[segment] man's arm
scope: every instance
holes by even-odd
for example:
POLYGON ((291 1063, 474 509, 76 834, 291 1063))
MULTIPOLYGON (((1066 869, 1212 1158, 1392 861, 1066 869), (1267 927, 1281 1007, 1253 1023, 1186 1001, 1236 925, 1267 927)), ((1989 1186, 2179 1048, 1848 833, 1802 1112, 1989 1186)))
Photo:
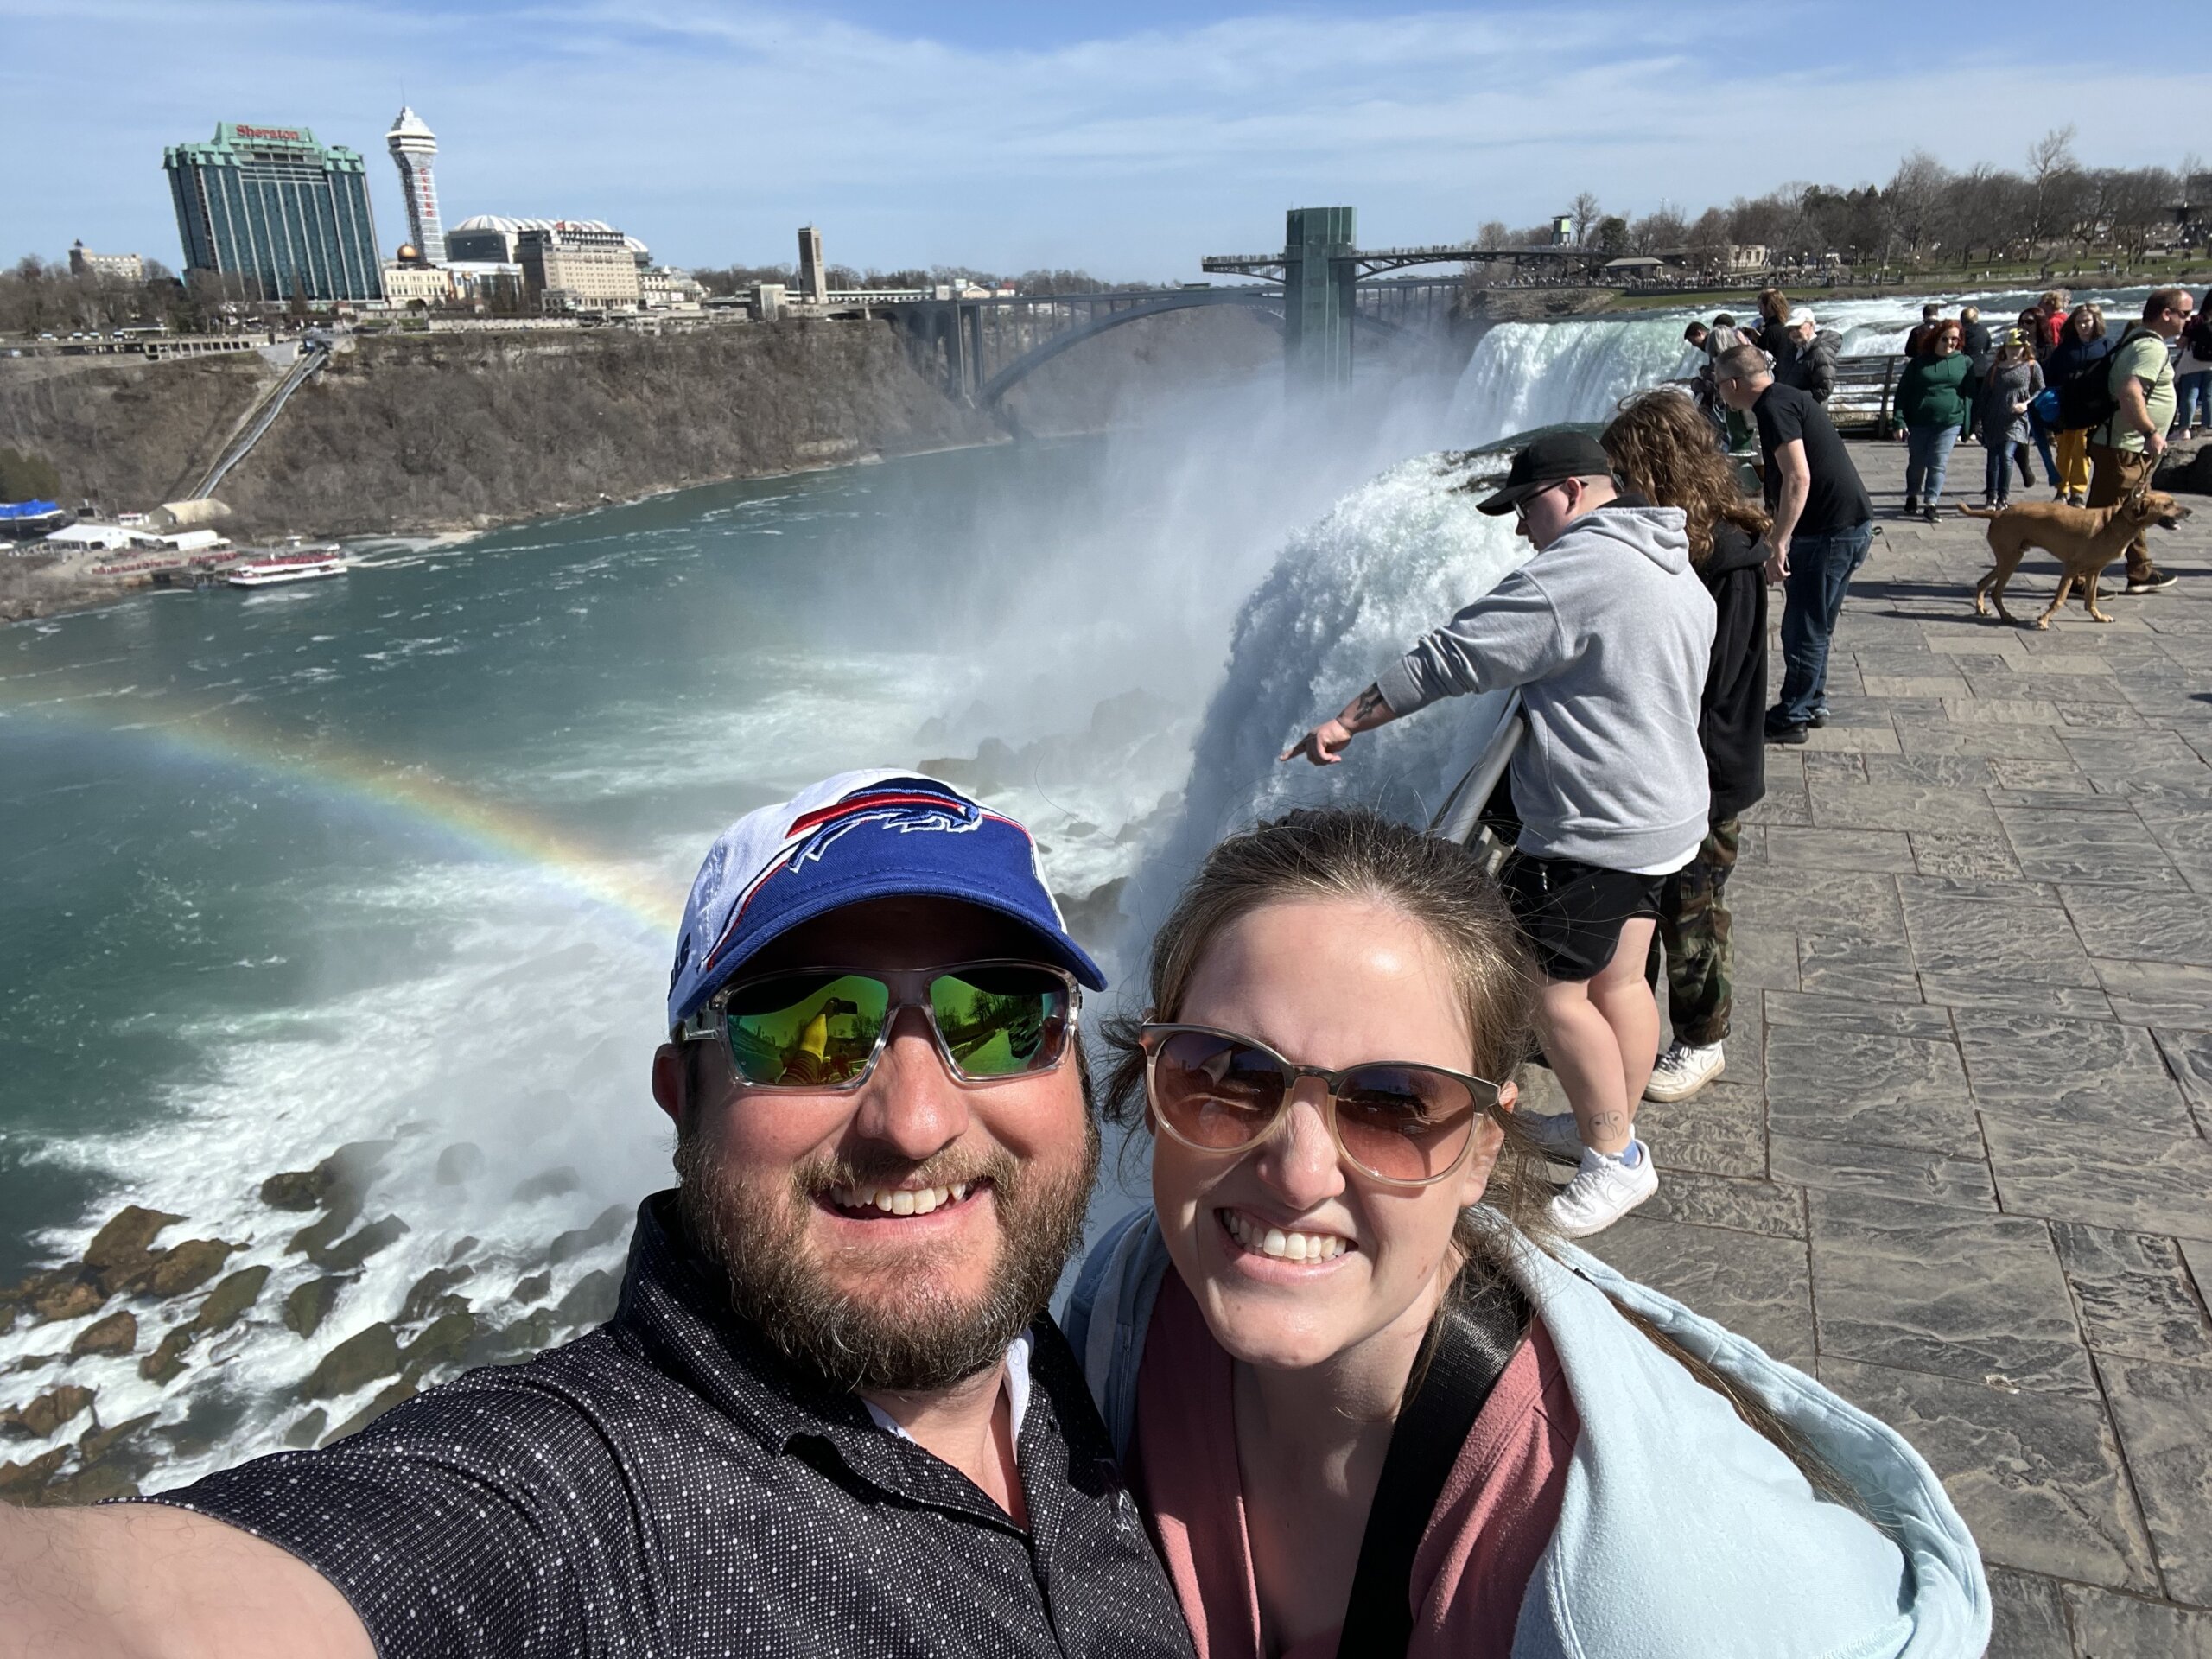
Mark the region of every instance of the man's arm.
POLYGON ((1789 572, 1788 555, 1794 531, 1809 497, 1810 474, 1802 438, 1793 438, 1776 447, 1774 456, 1779 476, 1777 503, 1766 542, 1771 551, 1766 567, 1766 578, 1770 583, 1781 581, 1789 572))
POLYGON ((1332 719, 1322 723, 1280 755, 1278 760, 1285 762, 1303 753, 1316 766, 1335 765, 1341 761, 1343 750, 1355 734, 1382 726, 1397 719, 1377 684, 1370 683, 1332 719))
POLYGON ((91 1509, 28 1510, 0 1504, 0 1659, 375 1659, 369 1634, 340 1592, 314 1569, 278 1547, 219 1521, 160 1504, 137 1503, 91 1509))
POLYGON ((2128 376, 2117 394, 2119 418, 2145 437, 2148 452, 2153 455, 2163 454, 2166 448, 2165 434, 2151 416, 2148 408, 2145 383, 2139 377, 2128 376))

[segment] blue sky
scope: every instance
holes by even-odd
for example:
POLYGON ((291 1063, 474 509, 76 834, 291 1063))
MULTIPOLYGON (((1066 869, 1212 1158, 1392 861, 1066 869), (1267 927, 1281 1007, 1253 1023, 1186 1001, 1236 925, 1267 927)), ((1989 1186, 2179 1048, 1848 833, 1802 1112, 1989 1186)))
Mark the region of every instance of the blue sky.
POLYGON ((379 237, 389 250, 405 233, 396 178, 381 139, 404 95, 439 133, 441 193, 449 221, 479 212, 607 218, 682 264, 789 260, 798 224, 820 223, 832 259, 857 265, 1085 266, 1105 276, 1193 277, 1200 254, 1277 246, 1287 206, 1351 202, 1367 245, 1459 239, 1489 218, 1533 223, 1588 188, 1616 211, 1699 206, 1796 180, 1878 181, 1916 144, 1953 163, 2014 165, 2041 131, 2071 122, 2088 163, 2177 165, 2212 88, 2183 29, 2147 49, 2126 34, 2082 30, 2078 10, 2033 0, 1992 10, 1898 3, 1494 4, 1423 11, 1382 5, 892 3, 867 0, 776 7, 699 0, 0 0, 0 92, 18 159, 0 175, 0 257, 61 254, 72 239, 178 262, 177 237, 159 162, 163 143, 207 138, 219 119, 296 124, 368 153, 379 237))

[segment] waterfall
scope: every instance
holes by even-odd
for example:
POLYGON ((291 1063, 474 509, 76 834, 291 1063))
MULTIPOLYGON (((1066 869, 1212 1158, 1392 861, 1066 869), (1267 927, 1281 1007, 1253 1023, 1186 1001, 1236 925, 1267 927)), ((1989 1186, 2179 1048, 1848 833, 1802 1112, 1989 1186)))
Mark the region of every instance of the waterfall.
POLYGON ((1342 765, 1324 768, 1275 759, 1302 732, 1343 705, 1420 635, 1480 595, 1529 555, 1510 518, 1482 516, 1476 505, 1503 472, 1500 456, 1453 451, 1405 460, 1345 496, 1314 524, 1293 535, 1267 575, 1244 602, 1233 626, 1226 676, 1207 707, 1194 742, 1179 819, 1154 854, 1139 868, 1123 913, 1131 921, 1116 953, 1128 974, 1139 971, 1151 930, 1206 849, 1224 834, 1302 804, 1360 804, 1425 824, 1479 749, 1495 721, 1495 697, 1460 699, 1357 738, 1342 765))

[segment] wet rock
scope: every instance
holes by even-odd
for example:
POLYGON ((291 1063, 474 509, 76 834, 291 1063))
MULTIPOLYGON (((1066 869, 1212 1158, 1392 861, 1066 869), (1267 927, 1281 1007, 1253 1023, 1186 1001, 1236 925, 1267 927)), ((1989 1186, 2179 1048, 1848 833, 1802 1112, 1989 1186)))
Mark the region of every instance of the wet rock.
POLYGON ((288 1427, 283 1436, 284 1443, 289 1448, 303 1449, 315 1446, 321 1438, 327 1422, 327 1412, 323 1407, 315 1407, 305 1414, 288 1427))
POLYGON ((81 1469, 75 1474, 49 1483, 40 1495, 40 1502, 47 1505, 77 1507, 125 1497, 134 1497, 141 1495, 137 1480, 125 1469, 106 1461, 81 1469))
POLYGON ((238 1270, 222 1280, 201 1304, 191 1324, 194 1330, 210 1334, 229 1328, 255 1304, 272 1271, 268 1266, 255 1266, 238 1270))
POLYGON ((518 1281, 511 1295, 511 1300, 521 1306, 541 1300, 550 1293, 551 1275, 550 1272, 542 1271, 529 1275, 518 1281))
POLYGON ((410 1375, 397 1381, 380 1392, 363 1408, 323 1437, 320 1444, 327 1446, 359 1431, 385 1413, 417 1393, 416 1381, 410 1375))
POLYGON ((243 1247, 216 1239, 198 1239, 181 1243, 158 1257, 142 1283, 155 1296, 164 1299, 182 1295, 200 1287, 219 1272, 229 1255, 243 1247))
POLYGON ((1121 924, 1120 900, 1127 884, 1127 877, 1116 877, 1077 899, 1060 900, 1064 920, 1069 931, 1080 940, 1087 939, 1097 944, 1110 938, 1121 924))
POLYGON ((149 1413, 111 1427, 89 1429, 78 1441, 79 1449, 85 1462, 89 1465, 105 1458, 112 1449, 141 1433, 156 1421, 158 1413, 149 1413))
POLYGON ((61 1446, 25 1462, 0 1464, 0 1501, 20 1503, 29 1501, 42 1490, 68 1455, 68 1448, 61 1446))
POLYGON ((296 1232, 287 1243, 286 1255, 304 1254, 312 1261, 320 1261, 321 1255, 338 1240, 358 1216, 358 1210, 334 1209, 321 1218, 296 1232))
POLYGON ((404 1325, 448 1310, 441 1305, 460 1300, 448 1295, 453 1288, 473 1276, 474 1268, 461 1266, 433 1268, 424 1274, 409 1291, 397 1321, 404 1325))
POLYGON ((389 1217, 368 1224, 338 1243, 319 1253, 309 1251, 310 1260, 331 1272, 349 1273, 359 1268, 366 1260, 386 1249, 410 1230, 406 1224, 397 1217, 389 1217))
POLYGON ((260 1189, 261 1202, 275 1209, 294 1211, 309 1211, 321 1208, 331 1188, 332 1182, 322 1169, 281 1173, 266 1179, 260 1189))
POLYGON ((482 1329, 461 1357, 465 1365, 513 1363, 534 1357, 553 1343, 558 1326, 554 1309, 541 1306, 522 1319, 496 1330, 482 1329))
POLYGON ((316 1166, 315 1173, 327 1183, 327 1192, 334 1200, 344 1196, 359 1200, 385 1166, 397 1142, 390 1139, 344 1144, 316 1166))
POLYGON ((486 1159, 481 1148, 474 1143, 461 1142, 448 1146, 441 1154, 435 1165, 435 1179, 440 1185, 462 1185, 480 1176, 486 1166, 486 1159))
POLYGON ((390 1324, 378 1323, 340 1344, 327 1355, 301 1386, 300 1395, 306 1400, 327 1399, 348 1395, 380 1377, 394 1375, 402 1368, 397 1341, 390 1324))
POLYGON ((327 1276, 298 1285, 287 1297, 283 1318, 287 1327, 303 1338, 311 1337, 328 1314, 340 1291, 353 1281, 341 1276, 327 1276))
POLYGON ((599 1325, 613 1316, 619 1300, 620 1280, 613 1274, 601 1268, 583 1275, 561 1300, 556 1310, 557 1319, 570 1327, 599 1325))
POLYGON ((432 1322, 404 1351, 404 1363, 410 1371, 419 1371, 433 1365, 460 1359, 476 1334, 479 1323, 474 1314, 464 1309, 444 1313, 432 1322))
POLYGON ((145 1259, 155 1236, 182 1217, 130 1205, 120 1211, 99 1230, 84 1254, 86 1266, 102 1271, 133 1268, 145 1259))
POLYGON ((166 1332, 154 1351, 141 1360, 139 1368, 142 1377, 164 1386, 184 1370, 183 1357, 194 1342, 196 1332, 189 1325, 173 1328, 166 1332))
POLYGON ((97 1311, 109 1298, 94 1269, 64 1269, 41 1276, 25 1300, 35 1325, 76 1318, 97 1311))
POLYGON ((459 1263, 480 1247, 480 1241, 474 1236, 465 1236, 454 1243, 449 1250, 447 1259, 448 1264, 459 1263))
POLYGON ((627 1206, 618 1205, 608 1207, 587 1228, 568 1230, 556 1236, 547 1251, 545 1260, 556 1266, 615 1240, 628 1230, 632 1214, 627 1206))
POLYGON ((0 1410, 0 1431, 11 1431, 34 1438, 45 1438, 92 1405, 94 1391, 79 1385, 65 1384, 41 1395, 22 1408, 0 1410))
POLYGON ((137 1320, 128 1309, 119 1311, 91 1325, 79 1332, 67 1352, 72 1359, 96 1355, 105 1356, 123 1355, 135 1351, 137 1341, 137 1320))
POLYGON ((10 1374, 25 1373, 41 1369, 66 1358, 66 1354, 56 1352, 48 1354, 27 1356, 19 1359, 9 1369, 10 1374))
POLYGON ((561 1196, 578 1190, 582 1184, 576 1170, 568 1166, 558 1166, 530 1177, 517 1185, 512 1195, 512 1202, 529 1203, 545 1198, 561 1196))

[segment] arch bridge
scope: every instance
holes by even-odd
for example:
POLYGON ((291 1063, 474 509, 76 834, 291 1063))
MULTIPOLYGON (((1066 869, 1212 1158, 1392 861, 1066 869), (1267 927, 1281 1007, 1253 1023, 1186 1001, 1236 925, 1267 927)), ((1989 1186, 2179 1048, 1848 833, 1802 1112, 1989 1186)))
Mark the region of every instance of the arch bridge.
POLYGON ((1384 334, 1448 318, 1459 295, 1468 287, 1548 285, 1628 286, 1649 280, 1652 260, 1621 261, 1607 251, 1569 243, 1493 249, 1466 243, 1362 251, 1356 246, 1355 209, 1347 207, 1290 209, 1283 251, 1271 254, 1208 256, 1201 263, 1205 272, 1259 279, 1230 286, 1103 291, 1093 294, 902 299, 891 306, 913 360, 957 399, 989 407, 1042 365, 1105 331, 1170 311, 1217 305, 1246 305, 1268 318, 1285 335, 1287 372, 1294 384, 1324 386, 1350 384, 1355 338, 1360 331, 1384 334), (1434 264, 1471 267, 1450 277, 1394 274, 1434 264))

